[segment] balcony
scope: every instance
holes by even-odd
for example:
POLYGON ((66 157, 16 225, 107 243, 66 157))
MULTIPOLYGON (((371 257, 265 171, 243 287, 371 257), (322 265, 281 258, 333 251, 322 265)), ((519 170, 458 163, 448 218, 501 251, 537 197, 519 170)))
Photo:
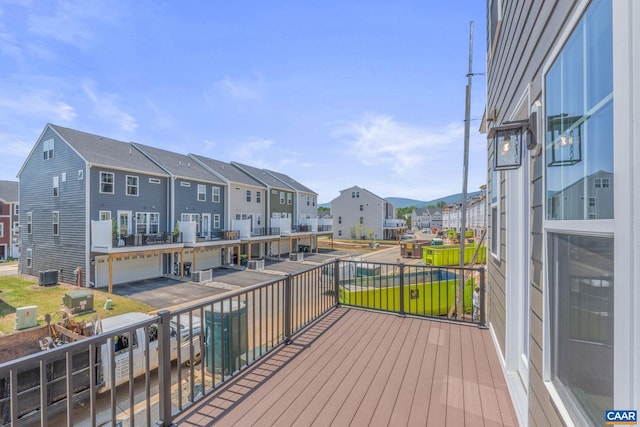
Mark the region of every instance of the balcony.
POLYGON ((175 235, 172 233, 165 232, 163 233, 141 234, 132 234, 120 235, 112 240, 112 247, 124 247, 143 246, 169 244, 182 243, 182 238, 181 234, 175 235))
POLYGON ((14 425, 30 422, 46 425, 96 425, 124 423, 142 425, 209 425, 213 423, 246 425, 337 424, 365 425, 379 423, 386 425, 517 425, 516 417, 489 330, 482 328, 484 316, 473 316, 467 286, 479 285, 484 295, 484 269, 437 268, 337 260, 268 282, 250 286, 170 312, 163 310, 143 321, 64 345, 0 365, 0 378, 5 390, 0 396, 0 417, 14 425), (136 350, 130 346, 124 353, 114 348, 113 337, 137 332, 140 355, 136 360, 136 350), (117 374, 119 388, 104 389, 105 378, 115 382, 117 374), (158 346, 158 352, 143 351, 154 341, 158 346), (107 370, 109 362, 128 362, 107 370), (462 299, 455 296, 459 289, 464 291, 462 299), (142 365, 142 374, 135 378, 142 365))

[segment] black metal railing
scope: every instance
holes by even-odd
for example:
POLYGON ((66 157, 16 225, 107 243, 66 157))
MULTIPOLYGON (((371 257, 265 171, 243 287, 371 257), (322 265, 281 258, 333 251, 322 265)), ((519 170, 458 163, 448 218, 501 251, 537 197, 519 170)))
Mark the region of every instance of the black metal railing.
POLYGON ((264 283, 248 287, 173 311, 161 310, 157 315, 133 324, 126 324, 104 333, 65 344, 0 365, 0 418, 4 424, 75 425, 116 425, 121 422, 140 425, 170 425, 176 415, 211 392, 281 344, 290 342, 294 334, 336 306, 341 305, 387 311, 410 315, 442 317, 484 325, 484 310, 474 312, 467 288, 480 287, 479 308, 484 306, 484 268, 442 268, 337 260, 264 283), (455 299, 460 283, 464 283, 464 295, 462 301, 455 299), (121 349, 122 337, 126 337, 128 345, 121 349))
POLYGON ((144 246, 160 244, 182 243, 182 233, 177 234, 166 232, 161 233, 139 234, 123 234, 113 239, 112 243, 113 247, 144 246))

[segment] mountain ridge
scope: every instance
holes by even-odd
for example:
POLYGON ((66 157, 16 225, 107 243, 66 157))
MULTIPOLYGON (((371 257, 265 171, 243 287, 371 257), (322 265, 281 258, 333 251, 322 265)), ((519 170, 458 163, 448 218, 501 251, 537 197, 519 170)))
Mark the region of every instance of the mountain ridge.
MULTIPOLYGON (((395 197, 386 197, 385 200, 394 205, 395 208, 404 208, 412 206, 416 208, 422 208, 437 204, 441 201, 448 205, 462 201, 462 193, 458 193, 428 201, 422 201, 414 199, 395 197)), ((481 194, 481 191, 476 191, 467 194, 467 197, 470 198, 481 194)), ((330 203, 324 203, 317 206, 320 207, 330 208, 330 203)))

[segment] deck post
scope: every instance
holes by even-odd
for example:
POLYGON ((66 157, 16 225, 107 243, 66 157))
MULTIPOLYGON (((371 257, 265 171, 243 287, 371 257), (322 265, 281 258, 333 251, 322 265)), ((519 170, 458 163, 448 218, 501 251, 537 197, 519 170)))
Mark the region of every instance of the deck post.
POLYGON ((340 275, 340 262, 337 258, 334 262, 334 269, 333 273, 334 279, 334 286, 335 302, 335 306, 339 308, 340 302, 339 297, 340 275))
POLYGON ((401 316, 405 316, 405 310, 404 303, 405 299, 404 280, 404 266, 405 268, 403 261, 399 261, 399 299, 400 297, 399 306, 399 313, 401 316))
POLYGON ((284 295, 284 328, 285 344, 291 344, 292 342, 291 338, 292 332, 292 294, 291 289, 292 283, 291 274, 287 274, 285 282, 284 295))
POLYGON ((159 412, 160 420, 163 426, 167 426, 171 425, 172 419, 171 396, 171 373, 170 332, 170 323, 171 313, 167 310, 160 310, 158 313, 159 318, 158 331, 158 370, 159 412))
POLYGON ((480 311, 480 321, 479 326, 486 327, 486 310, 485 303, 486 305, 485 286, 485 268, 481 267, 479 270, 480 282, 480 293, 479 297, 480 311))

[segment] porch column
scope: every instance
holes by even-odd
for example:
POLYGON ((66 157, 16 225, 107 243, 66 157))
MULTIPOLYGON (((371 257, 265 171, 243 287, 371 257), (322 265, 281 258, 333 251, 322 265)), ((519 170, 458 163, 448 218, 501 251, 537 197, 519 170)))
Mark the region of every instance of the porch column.
POLYGON ((108 293, 112 293, 112 265, 113 261, 112 254, 109 254, 108 257, 108 293))

